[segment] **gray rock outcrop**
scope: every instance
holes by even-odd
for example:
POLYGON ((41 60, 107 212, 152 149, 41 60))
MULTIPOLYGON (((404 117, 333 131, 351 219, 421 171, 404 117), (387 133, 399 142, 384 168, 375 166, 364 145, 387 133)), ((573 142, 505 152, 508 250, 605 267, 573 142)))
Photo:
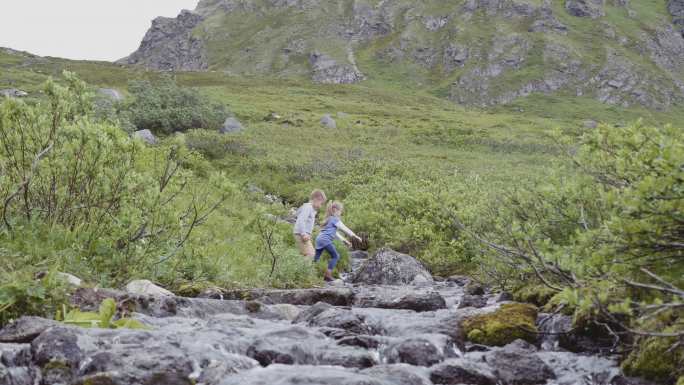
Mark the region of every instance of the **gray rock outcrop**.
POLYGON ((143 129, 145 130, 140 130, 133 133, 131 137, 140 139, 149 145, 155 145, 159 143, 159 141, 155 135, 148 129, 143 129))
POLYGON ((193 30, 200 24, 203 19, 200 15, 184 9, 177 18, 171 18, 161 17, 154 19, 138 50, 129 56, 118 61, 121 64, 139 65, 156 70, 172 70, 195 71, 208 69, 208 59, 204 41, 193 34, 193 30))
POLYGON ((605 0, 565 0, 565 7, 569 14, 578 17, 588 17, 594 19, 601 17, 605 15, 604 8, 603 9, 605 0))
POLYGON ((28 96, 28 93, 19 89, 14 88, 10 88, 8 89, 1 89, 0 92, 0 97, 20 98, 28 96))

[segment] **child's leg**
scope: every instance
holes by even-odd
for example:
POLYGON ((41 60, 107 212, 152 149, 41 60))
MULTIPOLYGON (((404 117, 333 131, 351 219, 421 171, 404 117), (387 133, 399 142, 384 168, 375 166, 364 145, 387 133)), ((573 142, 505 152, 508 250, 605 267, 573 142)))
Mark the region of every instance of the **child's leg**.
POLYGON ((330 254, 332 258, 329 263, 328 266, 328 270, 331 271, 334 269, 337 264, 339 260, 340 256, 335 247, 332 243, 330 245, 326 246, 325 250, 330 254))
POLYGON ((319 261, 322 254, 325 249, 323 248, 319 249, 316 249, 314 258, 314 262, 318 262, 319 261))

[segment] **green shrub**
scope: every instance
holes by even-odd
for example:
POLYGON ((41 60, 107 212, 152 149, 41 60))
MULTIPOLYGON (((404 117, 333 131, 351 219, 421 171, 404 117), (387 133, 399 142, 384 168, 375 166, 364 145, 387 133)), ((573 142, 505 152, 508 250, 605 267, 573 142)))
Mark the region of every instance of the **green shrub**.
POLYGON ((136 80, 129 83, 129 91, 132 97, 123 108, 123 115, 139 130, 148 129, 157 134, 165 134, 192 129, 207 129, 216 130, 220 128, 229 114, 225 105, 212 102, 199 94, 196 90, 179 86, 171 76, 166 75, 155 81, 143 80, 136 80))
POLYGON ((642 338, 635 348, 629 355, 621 366, 627 375, 636 376, 658 381, 673 381, 679 376, 683 374, 682 369, 684 366, 684 353, 681 349, 674 347, 679 342, 674 338, 663 338, 652 337, 648 338, 642 338))
POLYGON ((221 134, 222 133, 203 130, 190 130, 185 135, 185 143, 189 148, 202 154, 207 158, 212 160, 221 159, 229 155, 244 157, 250 154, 249 148, 242 138, 221 134))

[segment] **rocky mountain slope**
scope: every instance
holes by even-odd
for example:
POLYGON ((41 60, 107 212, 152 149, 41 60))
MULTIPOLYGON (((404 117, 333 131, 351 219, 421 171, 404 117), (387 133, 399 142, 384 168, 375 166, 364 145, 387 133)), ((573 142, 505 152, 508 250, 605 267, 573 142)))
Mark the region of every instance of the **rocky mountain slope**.
POLYGON ((502 104, 535 93, 590 96, 604 103, 623 106, 641 105, 653 109, 667 109, 684 101, 684 0, 432 0, 417 1, 407 0, 201 0, 194 11, 184 11, 176 18, 156 18, 137 52, 119 62, 163 70, 215 70, 238 75, 273 75, 281 77, 310 77, 314 82, 333 83, 378 82, 425 88, 461 104, 479 106, 502 104))

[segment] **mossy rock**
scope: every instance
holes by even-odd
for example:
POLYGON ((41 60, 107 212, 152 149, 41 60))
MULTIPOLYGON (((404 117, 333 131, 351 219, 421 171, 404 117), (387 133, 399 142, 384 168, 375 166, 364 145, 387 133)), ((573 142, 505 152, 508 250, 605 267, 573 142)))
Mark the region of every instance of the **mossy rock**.
MULTIPOLYGON (((684 350, 680 347, 671 350, 672 346, 678 341, 674 338, 667 338, 652 337, 641 339, 633 350, 622 364, 622 368, 627 375, 646 378, 652 380, 663 382, 674 381, 677 376, 682 374, 682 368, 684 368, 684 350)), ((680 377, 677 385, 684 384, 684 380, 680 377)))
POLYGON ((502 305, 500 309, 492 313, 484 314, 471 317, 464 320, 461 325, 464 333, 468 340, 475 343, 491 346, 504 346, 518 339, 522 339, 534 344, 536 338, 536 331, 537 307, 527 304, 511 303, 502 305))
POLYGON ((548 303, 558 292, 546 286, 542 285, 529 285, 518 289, 513 293, 513 297, 515 301, 526 303, 530 303, 535 305, 539 307, 542 307, 548 303))
POLYGON ((684 385, 684 376, 680 376, 676 384, 677 385, 684 385))

